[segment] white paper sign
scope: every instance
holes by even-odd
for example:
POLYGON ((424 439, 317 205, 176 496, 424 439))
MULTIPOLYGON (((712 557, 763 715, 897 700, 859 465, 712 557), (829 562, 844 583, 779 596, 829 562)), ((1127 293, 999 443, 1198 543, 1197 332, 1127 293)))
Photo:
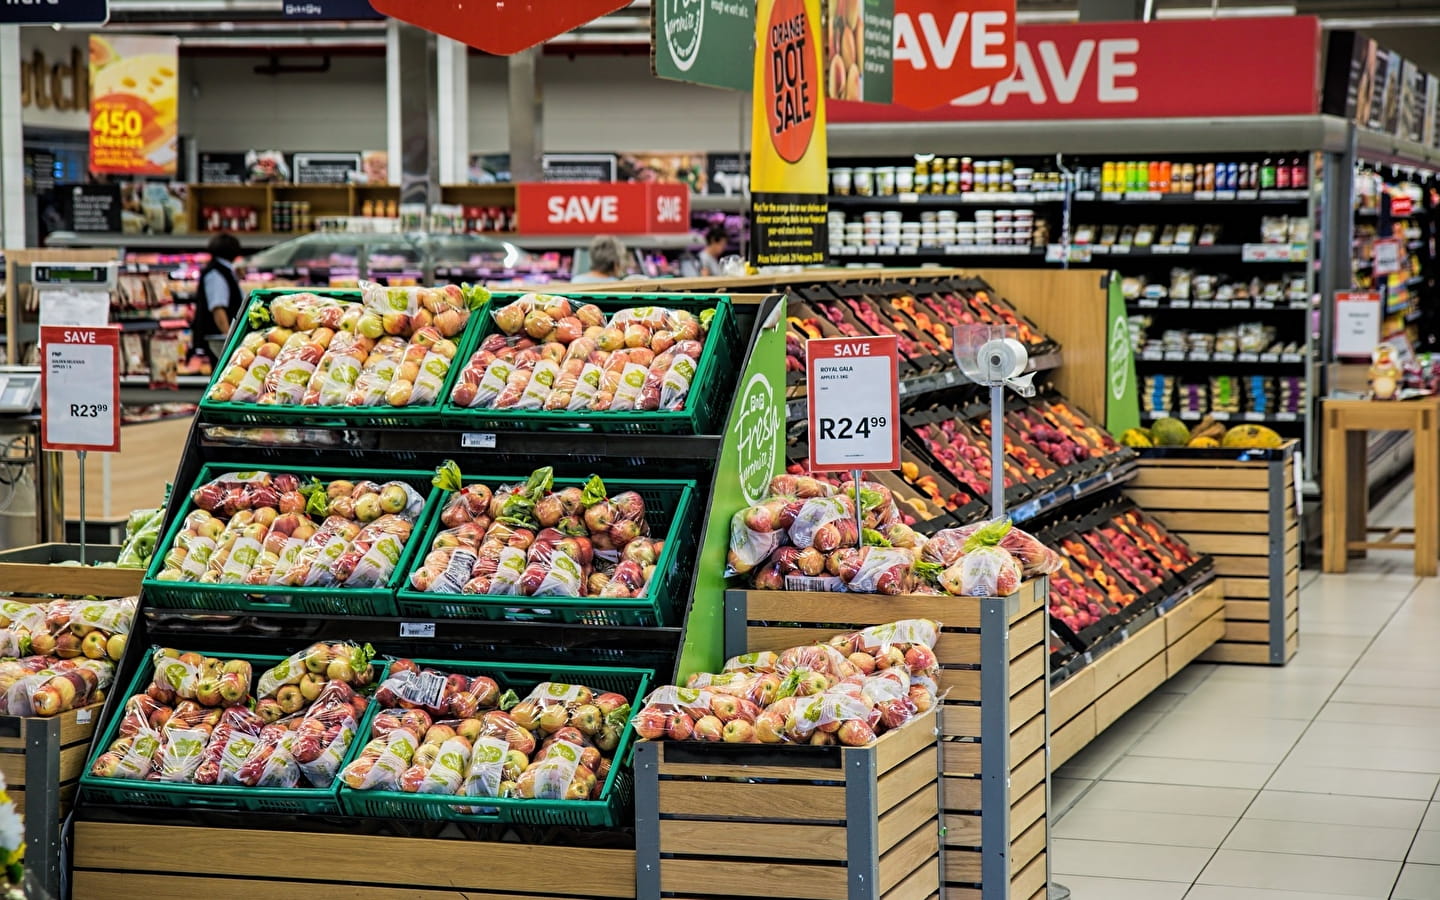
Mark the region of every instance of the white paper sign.
POLYGON ((1379 341, 1382 312, 1380 292, 1368 291, 1335 292, 1335 308, 1334 351, 1337 356, 1369 357, 1379 341))
POLYGON ((816 471, 843 471, 855 469, 899 469, 899 396, 897 382, 898 341, 894 335, 874 337, 814 339, 807 342, 807 380, 809 396, 809 439, 811 470, 816 471))
POLYGON ((119 359, 119 327, 92 328, 41 326, 41 390, 42 400, 41 443, 46 450, 118 452, 120 448, 119 359))

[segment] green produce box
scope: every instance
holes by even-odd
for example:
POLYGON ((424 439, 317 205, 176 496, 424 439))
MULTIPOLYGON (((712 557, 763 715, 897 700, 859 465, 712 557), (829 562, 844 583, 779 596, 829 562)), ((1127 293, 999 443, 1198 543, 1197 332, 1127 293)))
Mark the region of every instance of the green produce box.
MULTIPOLYGON (((257 613, 274 612, 299 612, 323 615, 395 615, 394 590, 409 575, 404 562, 418 541, 439 492, 431 484, 432 474, 409 471, 383 470, 357 471, 307 467, 276 467, 275 471, 324 480, 362 477, 379 482, 394 480, 405 482, 427 498, 425 509, 418 518, 399 562, 386 585, 366 588, 262 586, 235 584, 203 584, 195 582, 163 581, 157 577, 164 567, 164 557, 172 547, 187 515, 196 508, 189 494, 176 519, 170 522, 142 583, 146 605, 160 608, 196 610, 238 610, 257 613)), ((248 464, 209 463, 203 467, 191 491, 226 473, 250 471, 255 467, 248 464)))
MULTIPOLYGON (((644 595, 636 598, 566 597, 538 597, 422 592, 410 586, 409 575, 421 566, 436 536, 445 529, 440 517, 450 496, 444 493, 430 502, 419 540, 414 537, 400 567, 404 572, 396 597, 399 615, 432 618, 567 622, 600 626, 619 625, 660 626, 673 619, 676 602, 683 599, 688 589, 685 570, 680 564, 681 546, 699 541, 695 482, 678 480, 604 480, 610 496, 633 489, 644 499, 651 536, 665 542, 644 595)), ((483 483, 493 488, 503 484, 525 481, 525 477, 489 476, 466 477, 463 484, 483 483)), ((554 487, 584 486, 585 479, 554 479, 554 487)))
MULTIPOLYGON (((727 296, 695 294, 590 294, 563 292, 558 294, 583 304, 594 303, 608 316, 620 310, 645 306, 659 306, 689 311, 697 315, 710 308, 715 311, 683 410, 628 411, 582 411, 467 408, 451 402, 450 395, 459 375, 447 386, 442 412, 445 424, 468 431, 505 430, 591 431, 596 432, 640 434, 668 433, 701 434, 717 432, 729 398, 721 392, 724 371, 731 365, 728 355, 739 339, 732 304, 727 296)), ((523 295, 496 292, 467 328, 451 375, 464 368, 486 337, 500 330, 490 312, 523 295)))
MULTIPOLYGON (((374 406, 311 406, 224 402, 209 399, 211 389, 222 380, 232 357, 247 333, 258 329, 250 323, 258 311, 267 311, 272 301, 283 295, 306 292, 354 303, 360 303, 361 291, 352 289, 263 289, 252 292, 245 311, 229 336, 223 354, 199 407, 205 421, 258 425, 308 425, 392 427, 439 424, 442 399, 448 397, 465 359, 458 350, 436 399, 429 404, 400 407, 385 404, 374 406)), ((480 318, 488 319, 483 307, 471 311, 464 331, 452 339, 459 347, 463 347, 468 333, 476 328, 480 318)))
MULTIPOLYGON (((237 785, 202 785, 101 777, 90 774, 95 762, 117 738, 124 708, 121 704, 106 724, 102 736, 93 745, 80 782, 82 790, 106 803, 131 806, 201 808, 205 809, 331 815, 342 812, 338 797, 339 777, 327 788, 266 788, 237 785)), ((207 655, 227 659, 243 659, 252 663, 254 680, 258 680, 262 672, 287 658, 283 656, 228 653, 207 655)), ((147 653, 124 696, 128 698, 144 691, 153 677, 154 667, 151 658, 147 653)), ((358 754, 364 743, 362 725, 357 723, 357 731, 342 763, 342 769, 358 754)), ((372 662, 376 683, 383 679, 388 663, 372 662)), ((366 712, 365 723, 373 714, 373 709, 366 712)))
MULTIPOLYGON (((541 825, 592 826, 612 827, 621 824, 620 818, 633 795, 633 773, 630 767, 634 738, 633 724, 627 722, 599 799, 578 801, 506 798, 483 798, 354 789, 338 778, 340 804, 347 814, 362 816, 480 823, 507 822, 541 825), (489 812, 475 813, 461 811, 481 805, 489 812)), ((613 691, 631 698, 632 711, 638 709, 654 677, 653 670, 633 668, 552 666, 525 664, 462 662, 416 659, 418 665, 470 676, 486 675, 495 679, 502 691, 513 689, 522 700, 535 685, 547 681, 578 684, 600 691, 613 691)), ((356 737, 361 746, 369 740, 371 723, 381 710, 373 703, 356 737)))

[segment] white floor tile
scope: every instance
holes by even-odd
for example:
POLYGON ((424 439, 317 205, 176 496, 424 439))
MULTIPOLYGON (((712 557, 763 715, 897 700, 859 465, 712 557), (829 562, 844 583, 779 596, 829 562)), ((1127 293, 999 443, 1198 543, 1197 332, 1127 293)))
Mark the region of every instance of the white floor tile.
POLYGON ((1393 900, 1434 900, 1440 896, 1440 866, 1406 863, 1391 896, 1393 900))
POLYGON ((1366 723, 1404 725, 1428 725, 1440 727, 1440 708, 1391 705, 1374 705, 1350 702, 1332 701, 1324 706, 1316 717, 1317 722, 1366 723))
MULTIPOLYGON (((1308 822, 1341 825, 1360 825, 1415 830, 1429 806, 1440 806, 1417 800, 1411 800, 1265 790, 1259 793, 1243 814, 1246 818, 1291 822, 1308 822)), ((1440 828, 1440 813, 1436 814, 1436 823, 1440 828)))
MULTIPOLYGON (((1235 823, 1234 817, 1194 815, 1179 812, 1141 812, 1126 810, 1108 810, 1083 807, 1070 810, 1052 829, 1052 836, 1060 838, 1193 847, 1218 848, 1235 823)), ((1406 833, 1407 847, 1410 833, 1406 833)), ((1440 831, 1435 836, 1440 840, 1440 831)))
MULTIPOLYGON (((1222 845, 1226 849, 1314 855, 1372 860, 1404 861, 1415 832, 1412 828, 1382 828, 1351 824, 1338 825, 1325 823, 1280 821, 1252 818, 1247 815, 1233 829, 1222 845)), ((1434 834, 1440 844, 1440 833, 1434 834)))
POLYGON ((1090 779, 1068 777, 1058 774, 1052 774, 1051 785, 1051 816, 1052 820, 1058 819, 1081 795, 1088 788, 1097 782, 1090 779))
POLYGON ((1433 774, 1300 764, 1288 760, 1275 771, 1274 776, 1265 787, 1270 790, 1406 799, 1425 799, 1433 795, 1440 778, 1433 774))
POLYGON ((1432 687, 1412 686, 1408 687, 1361 685, 1342 684, 1335 690, 1333 701, 1392 705, 1434 707, 1440 707, 1440 691, 1432 687))
POLYGON ((1276 853, 1222 849, 1216 853, 1199 878, 1199 883, 1295 891, 1312 895, 1341 894, 1383 897, 1390 888, 1401 866, 1400 862, 1342 858, 1284 853, 1276 853))
POLYGON ((1440 830, 1440 803, 1434 802, 1430 802, 1428 805, 1419 827, 1421 831, 1428 830, 1440 830))
MULTIPOLYGON (((1196 884, 1185 896, 1185 900, 1314 900, 1315 894, 1307 892, 1281 891, 1253 888, 1196 884)), ((1323 900, 1386 900, 1388 894, 1377 894, 1366 897, 1355 895, 1343 895, 1326 893, 1323 900)), ((1089 900, 1077 896, 1074 900, 1089 900)))
POLYGON ((1106 780, 1142 782, 1165 784, 1257 789, 1264 785, 1276 768, 1273 764, 1215 760, 1136 756, 1123 756, 1105 775, 1106 780))
POLYGON ((1052 879, 1070 889, 1072 900, 1183 900, 1191 886, 1188 881, 1183 883, 1071 875, 1052 879))
POLYGON ((1207 848, 1181 847, 1159 845, 1053 838, 1051 842, 1052 872, 1056 880, 1063 882, 1065 875, 1085 875, 1109 878, 1130 878, 1150 880, 1172 880, 1193 881, 1205 867, 1213 852, 1207 848))
POLYGON ((1158 784, 1105 780, 1097 782, 1081 800, 1080 806, 1086 809, 1116 810, 1140 812, 1183 812, 1196 815, 1221 816, 1237 819, 1251 803, 1256 794, 1254 790, 1229 788, 1158 784))
POLYGON ((1405 858, 1407 862, 1435 865, 1440 865, 1440 831, 1430 830, 1422 830, 1414 835, 1414 840, 1408 854, 1405 858))

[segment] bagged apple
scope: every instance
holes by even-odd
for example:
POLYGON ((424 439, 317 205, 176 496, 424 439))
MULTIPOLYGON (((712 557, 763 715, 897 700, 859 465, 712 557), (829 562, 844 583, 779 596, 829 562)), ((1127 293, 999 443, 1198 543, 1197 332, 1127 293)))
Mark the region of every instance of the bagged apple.
POLYGON ((320 642, 294 654, 262 673, 256 684, 255 693, 259 699, 274 697, 282 686, 297 685, 306 674, 322 675, 329 679, 358 684, 368 683, 372 675, 370 663, 375 651, 370 645, 361 646, 351 643, 328 644, 320 642))
POLYGON ((915 561, 913 552, 898 548, 867 546, 860 549, 858 554, 841 567, 840 576, 848 592, 898 595, 907 592, 909 576, 915 561))
MULTIPOLYGON (((481 737, 474 742, 464 779, 459 792, 461 796, 491 798, 500 796, 506 757, 510 748, 506 741, 499 737, 481 737)), ((470 814, 483 814, 489 810, 484 807, 470 807, 462 810, 470 814)))
POLYGON ((163 749, 154 761, 151 779, 166 782, 189 783, 202 760, 211 732, 205 729, 168 730, 163 749))
POLYGON ((398 790, 401 776, 411 764, 419 745, 419 739, 406 728, 396 728, 379 737, 373 738, 365 747, 358 758, 347 766, 341 776, 348 786, 357 790, 398 790))
POLYGON ((513 790, 513 796, 528 799, 552 799, 583 800, 589 798, 596 788, 597 780, 594 772, 580 765, 580 758, 584 748, 571 742, 561 741, 551 746, 545 758, 528 767, 516 781, 513 790))
POLYGON ((439 741, 429 741, 427 735, 427 744, 420 749, 435 747, 434 757, 424 769, 418 780, 408 770, 401 783, 402 790, 425 794, 456 795, 464 781, 472 750, 470 742, 462 736, 454 735, 439 741))

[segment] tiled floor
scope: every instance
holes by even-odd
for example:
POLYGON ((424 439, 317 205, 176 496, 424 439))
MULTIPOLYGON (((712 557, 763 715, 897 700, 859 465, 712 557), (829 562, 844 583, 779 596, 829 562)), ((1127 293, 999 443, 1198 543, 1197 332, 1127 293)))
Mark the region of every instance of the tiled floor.
POLYGON ((1440 900, 1440 653, 1440 579, 1413 578, 1408 555, 1367 559, 1342 577, 1302 571, 1300 652, 1284 669, 1194 664, 1123 717, 1056 773, 1054 784, 1053 878, 1079 900, 1440 900))

